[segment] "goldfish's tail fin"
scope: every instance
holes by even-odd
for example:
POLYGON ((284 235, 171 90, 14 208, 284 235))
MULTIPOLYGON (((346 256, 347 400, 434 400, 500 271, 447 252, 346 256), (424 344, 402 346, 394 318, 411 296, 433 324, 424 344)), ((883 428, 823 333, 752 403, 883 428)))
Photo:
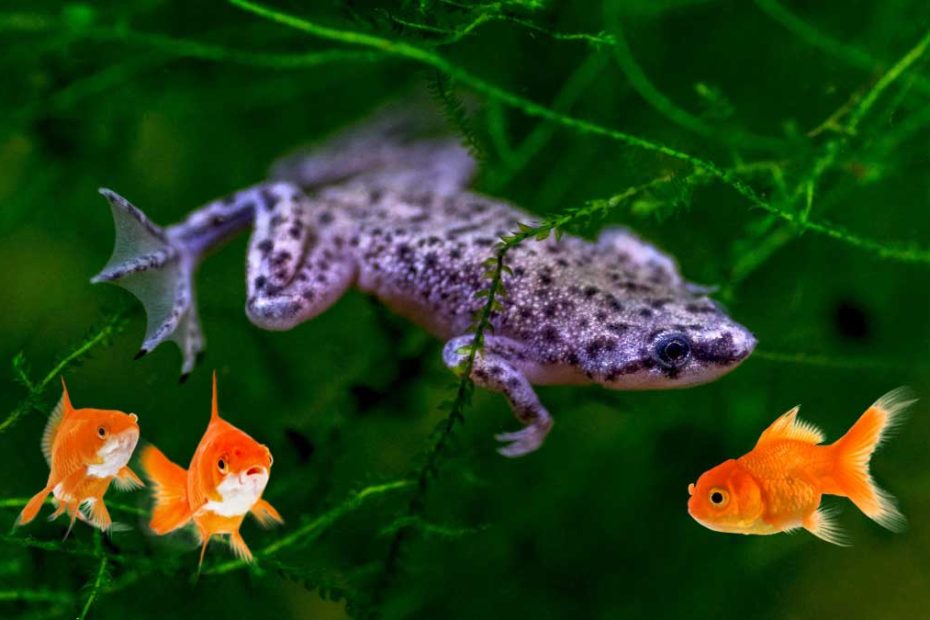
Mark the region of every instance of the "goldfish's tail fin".
POLYGON ((44 503, 46 498, 53 488, 47 486, 30 499, 16 520, 15 526, 23 525, 28 523, 35 519, 44 503))
POLYGON ((111 282, 128 290, 140 300, 146 310, 147 326, 144 342, 136 358, 141 357, 167 339, 177 343, 183 353, 182 382, 192 370, 204 346, 200 328, 193 288, 193 270, 198 256, 196 248, 189 248, 169 237, 163 229, 149 220, 142 211, 114 192, 103 188, 99 191, 110 203, 116 231, 116 241, 112 256, 102 271, 92 278, 91 283, 111 282))
POLYGON ((889 530, 900 531, 906 526, 906 519, 897 507, 894 497, 877 486, 869 472, 870 459, 889 431, 901 422, 903 411, 915 401, 907 388, 898 388, 883 396, 868 409, 841 439, 834 443, 835 459, 833 478, 841 494, 847 496, 864 514, 889 530))
POLYGON ((141 454, 141 464, 146 476, 154 485, 153 493, 155 500, 150 526, 156 534, 163 535, 186 525, 192 517, 187 495, 187 471, 171 461, 157 448, 151 445, 145 447, 141 454))

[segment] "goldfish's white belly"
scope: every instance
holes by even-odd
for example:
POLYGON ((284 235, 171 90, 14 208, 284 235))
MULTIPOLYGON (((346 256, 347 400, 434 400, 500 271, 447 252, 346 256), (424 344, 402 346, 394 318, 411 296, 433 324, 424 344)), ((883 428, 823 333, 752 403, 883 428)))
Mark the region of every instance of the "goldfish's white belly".
POLYGON ((218 486, 216 491, 223 497, 221 501, 208 501, 203 509, 221 516, 229 517, 245 515, 259 499, 268 481, 268 473, 259 474, 228 474, 218 486))
POLYGON ((87 475, 94 478, 106 478, 116 476, 120 470, 128 464, 138 440, 138 432, 127 432, 112 437, 97 451, 97 456, 102 459, 102 463, 87 465, 87 475))

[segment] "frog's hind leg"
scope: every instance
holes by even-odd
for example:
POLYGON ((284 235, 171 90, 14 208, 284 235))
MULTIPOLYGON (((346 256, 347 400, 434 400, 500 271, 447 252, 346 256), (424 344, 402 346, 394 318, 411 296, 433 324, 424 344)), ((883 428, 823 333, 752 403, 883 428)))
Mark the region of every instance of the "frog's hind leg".
POLYGON ((138 356, 142 356, 166 340, 175 341, 183 353, 182 379, 191 371, 204 344, 196 307, 193 274, 204 253, 250 223, 261 198, 261 187, 242 191, 225 199, 215 201, 192 213, 185 221, 165 229, 153 223, 136 207, 124 198, 107 189, 101 189, 101 194, 109 201, 116 229, 116 240, 113 254, 103 270, 92 279, 94 283, 111 282, 129 290, 142 302, 147 315, 146 335, 138 356))
POLYGON ((363 177, 367 186, 387 186, 396 189, 428 189, 434 193, 446 195, 461 191, 469 184, 475 172, 476 162, 462 143, 462 139, 450 133, 448 125, 435 106, 423 101, 407 100, 387 104, 368 118, 324 141, 276 161, 270 173, 271 178, 291 182, 306 188, 314 188, 363 177))
MULTIPOLYGON (((520 456, 536 450, 541 446, 553 423, 551 416, 541 403, 527 378, 511 361, 520 357, 522 346, 506 338, 486 335, 483 348, 476 354, 471 371, 471 378, 479 386, 505 394, 516 417, 525 426, 521 430, 499 434, 495 437, 506 444, 497 450, 503 455, 510 457, 520 456)), ((469 349, 474 341, 473 336, 467 335, 452 339, 444 346, 443 357, 446 365, 459 375, 469 355, 469 349)))
POLYGON ((320 199, 309 199, 297 186, 287 183, 276 183, 273 200, 269 200, 256 214, 254 233, 250 242, 247 261, 247 314, 253 323, 269 330, 286 330, 321 313, 333 304, 356 281, 357 265, 350 251, 355 224, 338 208, 332 208, 320 199))

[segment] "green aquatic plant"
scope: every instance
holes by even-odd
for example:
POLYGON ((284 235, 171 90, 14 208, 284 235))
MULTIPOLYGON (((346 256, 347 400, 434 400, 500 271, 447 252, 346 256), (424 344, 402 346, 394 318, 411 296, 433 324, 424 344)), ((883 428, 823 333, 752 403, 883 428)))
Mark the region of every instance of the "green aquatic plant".
MULTIPOLYGON (((235 380, 233 405, 256 437, 268 436, 279 459, 267 491, 286 519, 285 529, 256 534, 255 565, 210 552, 196 586, 190 588, 195 562, 184 540, 156 541, 144 534, 149 502, 142 492, 109 506, 134 528, 108 537, 83 529, 64 542, 53 524, 0 535, 9 564, 0 566, 0 612, 29 617, 162 617, 182 601, 193 609, 286 616, 299 605, 357 617, 452 617, 681 616, 698 605, 737 618, 766 602, 775 616, 810 617, 826 588, 846 593, 831 608, 916 613, 907 602, 879 594, 867 602, 856 598, 857 587, 883 580, 861 556, 837 558, 790 541, 723 541, 682 521, 684 485, 783 406, 814 400, 837 424, 895 384, 927 385, 929 244, 924 168, 928 125, 926 48, 930 43, 918 2, 865 8, 866 26, 849 10, 761 0, 722 12, 717 1, 598 2, 562 7, 540 2, 339 4, 335 9, 232 0, 225 6, 182 10, 141 2, 103 8, 78 2, 62 8, 39 2, 0 14, 9 52, 0 62, 11 79, 0 141, 3 252, 30 276, 10 283, 16 318, 0 320, 13 373, 0 422, 0 439, 25 465, 5 477, 0 512, 10 525, 44 470, 36 441, 63 372, 82 384, 82 399, 138 409, 143 436, 175 448, 194 445, 204 401, 198 372, 184 392, 164 388, 176 360, 164 352, 129 367, 139 316, 106 313, 87 284, 67 287, 65 266, 42 262, 58 253, 88 275, 110 249, 106 213, 93 194, 96 185, 141 185, 177 218, 201 201, 255 181, 266 162, 303 139, 322 136, 413 83, 425 81, 456 132, 482 163, 478 189, 514 200, 535 214, 489 249, 483 307, 474 319, 475 341, 448 393, 426 337, 355 295, 309 325, 285 334, 263 334, 241 319, 241 252, 232 249, 205 264, 201 295, 211 363, 235 380), (496 398, 476 392, 468 375, 505 288, 509 252, 521 244, 568 232, 585 235, 614 222, 628 222, 675 253, 689 277, 709 284, 760 335, 760 348, 737 376, 699 390, 635 397, 559 387, 566 436, 525 461, 501 463, 482 441, 487 427, 506 420, 496 398), (41 275, 49 302, 23 294, 41 275), (68 345, 94 315, 106 317, 76 345, 68 345), (680 585, 674 601, 653 584, 669 579, 680 585), (153 579, 166 587, 161 599, 143 599, 153 579), (764 96, 768 78, 778 82, 784 100, 764 96), (794 602, 772 596, 773 580, 794 602), (784 65, 793 65, 796 79, 778 75, 784 65), (742 56, 758 64, 729 69, 742 56), (746 45, 744 27, 763 45, 746 45)), ((865 558, 879 555, 927 589, 913 558, 929 553, 920 523, 930 482, 919 472, 927 418, 916 412, 913 440, 895 444, 888 476, 918 532, 894 540, 863 531, 865 558)))

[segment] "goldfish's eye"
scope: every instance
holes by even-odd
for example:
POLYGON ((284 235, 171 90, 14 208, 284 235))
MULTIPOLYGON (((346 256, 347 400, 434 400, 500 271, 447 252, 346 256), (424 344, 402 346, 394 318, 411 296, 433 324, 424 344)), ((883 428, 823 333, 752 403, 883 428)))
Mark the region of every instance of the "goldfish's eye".
POLYGON ((97 428, 97 433, 100 438, 105 438, 107 434, 107 431, 105 427, 101 426, 97 428))
POLYGON ((711 504, 718 507, 725 505, 728 499, 728 495, 726 491, 722 489, 715 488, 711 490, 709 497, 711 504))
POLYGON ((218 468, 221 472, 225 472, 227 467, 227 465, 224 459, 220 457, 217 464, 218 468))

